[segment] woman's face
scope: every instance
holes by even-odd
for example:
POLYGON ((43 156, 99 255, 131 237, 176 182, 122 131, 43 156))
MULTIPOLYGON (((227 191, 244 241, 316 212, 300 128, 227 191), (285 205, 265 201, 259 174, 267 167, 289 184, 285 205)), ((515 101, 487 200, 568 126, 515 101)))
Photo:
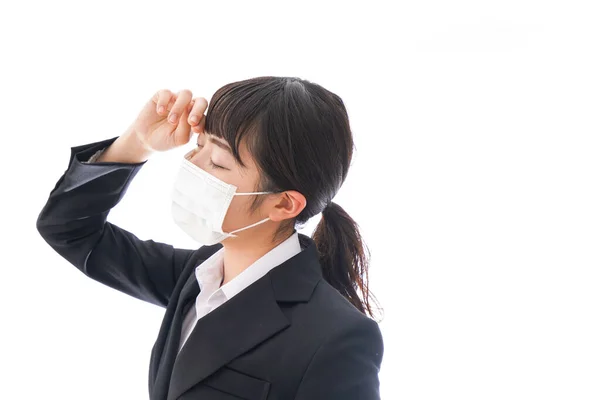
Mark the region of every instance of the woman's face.
MULTIPOLYGON (((259 180, 259 171, 243 140, 240 147, 240 155, 246 168, 242 167, 236 163, 230 148, 226 141, 202 131, 197 138, 197 147, 188 152, 184 157, 200 168, 221 180, 237 187, 237 192, 253 192, 259 180)), ((229 232, 255 223, 269 216, 269 202, 265 202, 252 216, 248 214, 249 206, 256 196, 234 196, 225 217, 222 228, 224 232, 229 232)), ((265 223, 235 234, 242 236, 246 234, 254 234, 265 225, 269 225, 270 221, 266 221, 265 223)), ((269 194, 262 194, 261 196, 269 196, 269 194)))

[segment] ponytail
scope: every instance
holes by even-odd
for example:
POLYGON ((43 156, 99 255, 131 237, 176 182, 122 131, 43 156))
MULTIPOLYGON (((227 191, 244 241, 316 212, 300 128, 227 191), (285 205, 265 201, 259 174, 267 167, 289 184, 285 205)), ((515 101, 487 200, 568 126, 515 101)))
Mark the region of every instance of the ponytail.
POLYGON ((375 317, 371 306, 370 299, 376 300, 368 288, 368 270, 370 254, 360 235, 359 228, 355 221, 337 204, 330 202, 322 213, 322 217, 315 230, 312 237, 316 245, 325 280, 341 293, 345 298, 364 314, 375 317))

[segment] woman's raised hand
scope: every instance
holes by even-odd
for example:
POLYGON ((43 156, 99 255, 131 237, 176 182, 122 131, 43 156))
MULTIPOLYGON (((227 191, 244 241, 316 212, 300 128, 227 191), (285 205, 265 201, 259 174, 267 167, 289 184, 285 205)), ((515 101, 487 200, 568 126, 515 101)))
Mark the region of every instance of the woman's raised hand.
POLYGON ((204 97, 193 98, 191 90, 184 89, 175 94, 169 90, 160 90, 148 101, 130 128, 139 140, 148 150, 157 151, 166 151, 186 144, 190 141, 192 134, 202 132, 205 124, 205 112, 208 106, 208 102, 204 97))

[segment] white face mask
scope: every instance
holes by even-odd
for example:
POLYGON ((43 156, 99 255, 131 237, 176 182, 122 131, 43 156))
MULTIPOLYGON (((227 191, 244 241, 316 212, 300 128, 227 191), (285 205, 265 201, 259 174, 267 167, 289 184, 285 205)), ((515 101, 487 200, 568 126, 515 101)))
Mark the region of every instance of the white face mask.
POLYGON ((171 212, 173 220, 181 229, 198 242, 207 245, 212 245, 220 242, 227 237, 237 237, 234 233, 244 230, 268 221, 269 217, 250 225, 227 233, 222 231, 222 224, 234 195, 248 195, 274 193, 270 192, 236 193, 237 187, 222 181, 197 166, 190 161, 184 158, 176 178, 172 193, 172 203, 171 212))

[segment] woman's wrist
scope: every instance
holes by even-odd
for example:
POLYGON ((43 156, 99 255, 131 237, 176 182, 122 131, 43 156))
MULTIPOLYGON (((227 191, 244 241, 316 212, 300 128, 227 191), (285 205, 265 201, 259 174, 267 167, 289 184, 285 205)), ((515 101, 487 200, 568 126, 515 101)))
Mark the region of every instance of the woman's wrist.
POLYGON ((135 131, 128 129, 125 133, 116 139, 100 156, 95 162, 138 163, 146 161, 154 151, 145 143, 139 138, 135 131))

